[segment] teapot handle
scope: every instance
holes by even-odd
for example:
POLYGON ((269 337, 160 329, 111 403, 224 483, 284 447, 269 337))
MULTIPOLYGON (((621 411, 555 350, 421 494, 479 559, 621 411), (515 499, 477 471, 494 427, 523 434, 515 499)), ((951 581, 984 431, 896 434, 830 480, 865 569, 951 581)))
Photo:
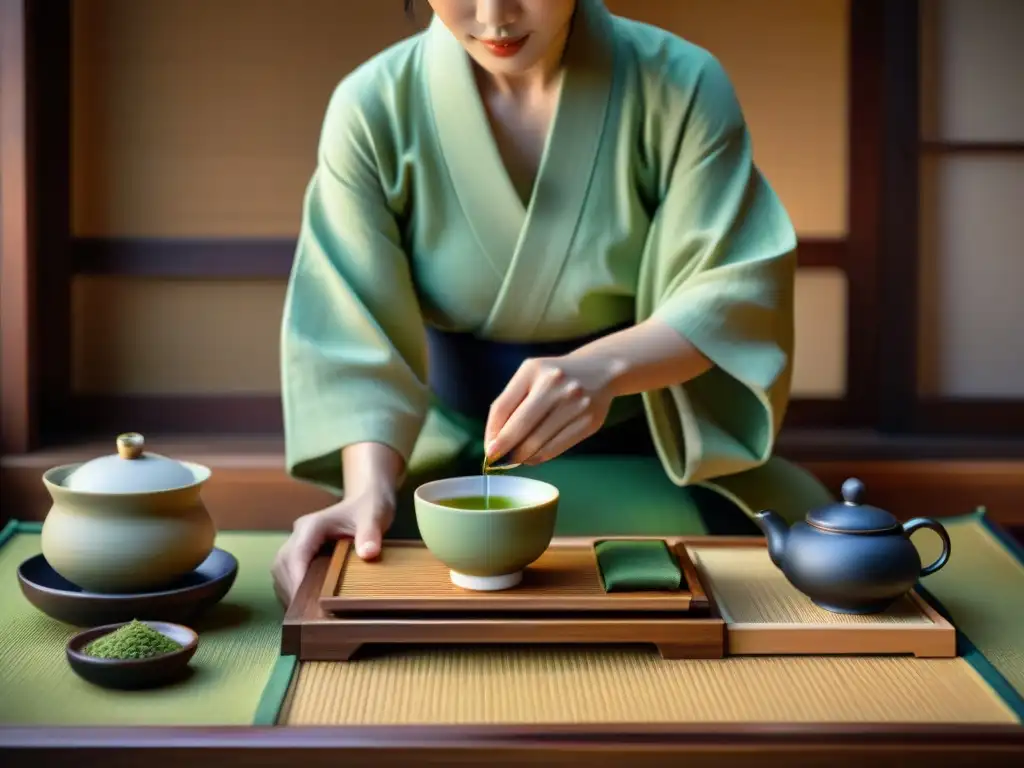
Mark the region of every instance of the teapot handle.
POLYGON ((903 531, 908 538, 917 531, 923 529, 930 529, 939 535, 942 542, 942 552, 935 561, 921 570, 919 577, 924 577, 936 572, 946 564, 949 558, 951 549, 951 543, 948 533, 942 525, 934 520, 927 518, 915 518, 903 524, 903 531))

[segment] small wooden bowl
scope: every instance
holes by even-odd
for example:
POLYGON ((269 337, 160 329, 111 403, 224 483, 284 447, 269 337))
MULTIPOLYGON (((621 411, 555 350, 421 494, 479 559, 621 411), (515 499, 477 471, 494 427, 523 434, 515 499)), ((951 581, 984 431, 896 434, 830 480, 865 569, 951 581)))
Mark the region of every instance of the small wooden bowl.
POLYGON ((150 621, 144 621, 146 625, 170 638, 182 646, 181 650, 149 658, 124 660, 97 658, 84 653, 84 648, 95 639, 113 632, 128 622, 97 627, 80 632, 70 639, 66 648, 66 656, 73 670, 84 680, 102 687, 126 690, 156 687, 176 680, 184 676, 188 669, 188 665, 198 646, 198 634, 191 629, 178 624, 150 621))

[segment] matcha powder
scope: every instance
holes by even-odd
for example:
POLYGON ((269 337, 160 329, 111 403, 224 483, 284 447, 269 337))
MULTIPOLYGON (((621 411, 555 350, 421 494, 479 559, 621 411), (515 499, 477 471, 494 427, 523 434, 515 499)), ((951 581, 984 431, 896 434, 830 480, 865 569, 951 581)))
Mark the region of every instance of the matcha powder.
POLYGON ((85 647, 84 652, 94 657, 108 659, 143 659, 180 650, 183 646, 138 620, 134 620, 128 624, 95 640, 85 647))

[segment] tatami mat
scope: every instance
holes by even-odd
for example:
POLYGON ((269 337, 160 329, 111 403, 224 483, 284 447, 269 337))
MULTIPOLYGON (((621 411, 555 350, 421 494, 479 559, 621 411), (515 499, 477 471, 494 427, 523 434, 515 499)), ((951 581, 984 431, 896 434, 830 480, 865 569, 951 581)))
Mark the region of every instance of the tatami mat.
MULTIPOLYGON (((665 661, 652 649, 550 648, 478 648, 397 650, 349 663, 321 662, 300 664, 281 722, 294 725, 339 724, 670 722, 820 722, 1019 723, 1016 714, 965 658, 929 659, 870 657, 822 657, 734 658, 718 661, 665 661)), ((949 565, 923 582, 980 650, 1019 691, 1024 685, 1024 567, 991 533, 979 515, 946 522, 954 547, 949 565)), ((762 557, 705 548, 699 553, 716 568, 746 570, 742 579, 721 579, 717 588, 727 593, 734 621, 831 623, 912 622, 923 620, 899 607, 877 618, 833 615, 795 599, 762 557)), ((913 537, 927 563, 938 553, 937 539, 926 532, 913 537)))
POLYGON ((921 661, 907 658, 735 658, 722 661, 667 661, 647 649, 475 649, 398 651, 352 663, 316 662, 302 664, 281 721, 287 725, 592 723, 597 722, 822 722, 1013 723, 1017 718, 963 659, 921 661))

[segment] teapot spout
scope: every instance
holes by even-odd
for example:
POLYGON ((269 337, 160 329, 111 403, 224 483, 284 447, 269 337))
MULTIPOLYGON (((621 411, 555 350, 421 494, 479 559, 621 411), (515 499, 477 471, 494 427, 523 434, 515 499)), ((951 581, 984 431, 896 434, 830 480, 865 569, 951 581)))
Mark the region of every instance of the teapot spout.
POLYGON ((789 533, 789 527, 783 518, 775 512, 770 510, 763 510, 755 514, 754 521, 764 534, 767 541, 769 557, 777 567, 782 568, 784 563, 786 544, 789 533))

